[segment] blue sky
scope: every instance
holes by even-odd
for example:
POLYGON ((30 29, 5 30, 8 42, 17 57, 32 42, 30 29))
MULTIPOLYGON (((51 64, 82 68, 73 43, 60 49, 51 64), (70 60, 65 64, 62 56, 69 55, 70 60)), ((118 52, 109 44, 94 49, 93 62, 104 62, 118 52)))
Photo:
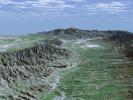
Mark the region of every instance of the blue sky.
POLYGON ((59 28, 75 27, 84 29, 88 29, 93 30, 91 29, 106 30, 125 30, 133 32, 133 0, 0 0, 0 34, 8 35, 9 34, 21 34, 32 33, 40 31, 45 31, 54 29, 59 28))

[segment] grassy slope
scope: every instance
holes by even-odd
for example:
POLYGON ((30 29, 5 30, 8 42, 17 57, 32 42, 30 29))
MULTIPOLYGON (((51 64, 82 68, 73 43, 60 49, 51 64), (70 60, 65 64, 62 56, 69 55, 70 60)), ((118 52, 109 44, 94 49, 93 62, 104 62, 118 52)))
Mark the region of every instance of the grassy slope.
POLYGON ((112 64, 114 59, 120 59, 124 56, 114 51, 113 52, 109 49, 105 50, 106 49, 89 49, 87 50, 79 49, 76 51, 80 54, 81 62, 77 67, 78 67, 78 69, 71 73, 65 75, 61 82, 60 88, 64 91, 65 91, 68 98, 68 100, 72 97, 76 98, 76 100, 127 100, 127 93, 128 89, 131 84, 130 82, 132 81, 131 79, 132 73, 128 72, 130 71, 133 71, 131 67, 131 64, 127 69, 127 65, 114 65, 112 64))
MULTIPOLYGON (((64 73, 61 79, 61 80, 60 84, 58 88, 60 91, 64 91, 66 94, 66 99, 64 100, 130 100, 132 95, 132 93, 128 91, 132 91, 132 80, 133 70, 132 66, 133 64, 132 62, 128 64, 113 64, 114 62, 119 63, 115 60, 123 59, 121 58, 125 59, 123 54, 117 53, 119 52, 113 51, 111 50, 109 44, 104 45, 110 48, 108 49, 84 49, 77 47, 73 48, 80 56, 80 64, 72 71, 64 73)), ((53 99, 56 95, 56 93, 52 92, 51 93, 44 97, 42 100, 53 100, 53 99)))

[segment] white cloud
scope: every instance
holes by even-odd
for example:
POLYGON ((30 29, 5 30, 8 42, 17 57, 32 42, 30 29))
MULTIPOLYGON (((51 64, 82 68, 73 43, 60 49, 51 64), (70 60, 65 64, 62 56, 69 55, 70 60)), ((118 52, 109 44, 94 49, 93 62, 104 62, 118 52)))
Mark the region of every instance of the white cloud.
POLYGON ((12 2, 9 0, 0 0, 0 4, 8 4, 12 2))
POLYGON ((38 1, 34 1, 38 4, 43 5, 47 5, 52 3, 57 4, 64 4, 64 0, 36 0, 38 1))
POLYGON ((119 2, 111 2, 107 3, 98 3, 90 5, 84 6, 86 7, 83 9, 87 9, 89 11, 100 12, 98 11, 102 12, 115 13, 124 12, 122 11, 127 11, 127 5, 125 3, 119 2))
POLYGON ((70 1, 79 2, 84 2, 86 0, 72 0, 70 1))
POLYGON ((74 14, 78 13, 79 15, 80 13, 84 14, 88 15, 88 14, 93 12, 95 13, 100 11, 101 12, 116 13, 124 11, 128 10, 127 9, 127 4, 124 2, 117 2, 119 1, 111 2, 100 2, 90 3, 86 1, 88 0, 39 0, 33 1, 29 0, 31 1, 26 0, 28 1, 23 1, 19 2, 10 0, 0 0, 0 6, 4 6, 5 7, 9 5, 11 5, 12 6, 10 10, 15 11, 19 11, 18 14, 19 12, 23 13, 27 12, 32 13, 39 13, 39 15, 41 14, 52 13, 53 10, 53 13, 60 13, 58 12, 65 13, 71 13, 75 12, 74 14), (83 2, 85 2, 84 4, 80 4, 83 2))
POLYGON ((125 8, 127 6, 123 3, 119 2, 112 2, 110 3, 98 3, 95 5, 96 9, 105 10, 113 10, 113 11, 117 10, 121 10, 125 8))

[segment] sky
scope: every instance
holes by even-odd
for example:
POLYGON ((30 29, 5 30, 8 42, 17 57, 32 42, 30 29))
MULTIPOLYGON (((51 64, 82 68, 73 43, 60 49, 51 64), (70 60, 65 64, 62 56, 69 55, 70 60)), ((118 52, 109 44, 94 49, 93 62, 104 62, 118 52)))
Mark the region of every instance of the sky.
POLYGON ((46 31, 55 29, 60 28, 76 27, 76 28, 92 30, 124 30, 128 31, 133 32, 133 0, 0 0, 0 35, 16 35, 23 34, 34 33, 42 31, 46 31))

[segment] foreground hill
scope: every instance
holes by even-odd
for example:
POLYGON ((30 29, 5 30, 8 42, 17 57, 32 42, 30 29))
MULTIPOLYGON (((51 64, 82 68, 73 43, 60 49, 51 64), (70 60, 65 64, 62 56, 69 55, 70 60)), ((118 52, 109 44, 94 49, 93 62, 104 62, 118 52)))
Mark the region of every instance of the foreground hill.
MULTIPOLYGON (((23 96, 15 98, 14 97, 12 94, 14 90, 13 91, 9 84, 21 83, 22 85, 23 81, 26 85, 30 80, 32 86, 32 81, 33 81, 37 82, 38 78, 40 80, 48 76, 53 73, 56 69, 62 68, 66 68, 68 64, 63 61, 64 59, 66 62, 69 57, 70 56, 68 51, 67 50, 62 48, 61 46, 62 42, 60 40, 56 39, 49 39, 51 40, 46 40, 42 41, 31 47, 16 51, 10 52, 1 53, 0 56, 0 86, 1 90, 4 90, 4 88, 10 88, 6 90, 8 92, 5 94, 3 94, 3 98, 11 100, 11 99, 16 100, 16 99, 20 99, 22 100, 26 96, 23 96)), ((23 91, 23 89, 19 91, 18 92, 18 93, 22 91, 23 91)), ((0 95, 2 95, 1 92, 0 90, 0 95)), ((30 100, 29 99, 25 99, 28 100, 30 100)), ((28 97, 30 98, 30 96, 28 97)))

